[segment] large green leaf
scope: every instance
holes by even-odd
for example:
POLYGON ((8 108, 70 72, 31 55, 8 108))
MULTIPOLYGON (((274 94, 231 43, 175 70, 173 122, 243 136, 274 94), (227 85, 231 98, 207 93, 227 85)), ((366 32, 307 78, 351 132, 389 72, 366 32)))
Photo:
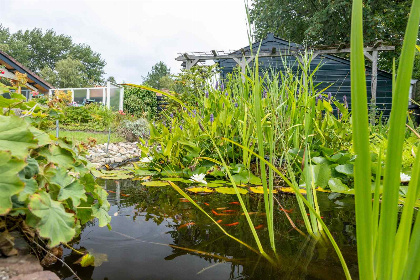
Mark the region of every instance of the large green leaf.
POLYGON ((331 178, 328 182, 328 186, 330 187, 331 191, 335 192, 339 192, 339 193, 348 191, 350 189, 338 178, 331 178))
POLYGON ((11 157, 10 153, 0 150, 0 216, 8 213, 12 207, 11 197, 16 194, 20 193, 24 188, 24 184, 19 178, 18 174, 22 169, 25 165, 25 162, 11 157))
POLYGON ((46 238, 50 238, 49 246, 53 247, 58 245, 62 242, 69 242, 75 236, 75 220, 74 215, 66 212, 62 204, 56 201, 53 201, 47 192, 42 192, 31 196, 28 207, 32 213, 41 219, 36 227, 39 231, 40 236, 46 238))
POLYGON ((74 206, 78 206, 80 203, 81 198, 86 201, 86 198, 84 186, 77 180, 73 177, 68 174, 67 170, 63 168, 59 168, 55 169, 50 168, 46 176, 50 183, 54 184, 59 186, 59 191, 57 199, 61 201, 65 200, 69 198, 72 200, 74 206))
POLYGON ((45 157, 48 161, 66 169, 71 168, 75 162, 72 153, 65 149, 55 145, 50 146, 52 147, 47 148, 47 147, 43 148, 40 152, 41 155, 45 157))
POLYGON ((344 165, 339 165, 335 167, 335 170, 340 173, 350 176, 353 176, 354 174, 354 170, 353 172, 354 165, 352 164, 342 164, 344 165))
POLYGON ((28 150, 31 148, 36 148, 38 142, 28 128, 29 125, 23 120, 21 118, 14 116, 0 116, 0 150, 10 151, 12 155, 20 158, 24 158, 29 154, 28 150))
POLYGON ((22 202, 29 198, 31 195, 35 193, 38 188, 38 184, 36 180, 33 178, 28 179, 24 178, 21 179, 21 180, 24 184, 25 185, 23 190, 18 194, 18 200, 22 202))
POLYGON ((111 218, 108 214, 109 208, 105 207, 105 205, 101 205, 98 203, 97 203, 92 206, 92 215, 97 218, 98 218, 100 228, 101 227, 107 226, 110 223, 111 219, 111 218))

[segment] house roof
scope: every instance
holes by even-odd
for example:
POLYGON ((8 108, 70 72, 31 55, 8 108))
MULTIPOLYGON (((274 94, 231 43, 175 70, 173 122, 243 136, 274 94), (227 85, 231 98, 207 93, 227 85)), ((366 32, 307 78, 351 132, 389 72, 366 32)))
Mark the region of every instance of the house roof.
POLYGON ((5 66, 8 71, 13 72, 13 73, 17 71, 22 73, 27 74, 28 82, 28 84, 36 88, 41 92, 45 92, 49 90, 54 88, 53 86, 40 77, 25 66, 23 65, 15 59, 3 51, 0 50, 0 65, 1 65, 5 66))

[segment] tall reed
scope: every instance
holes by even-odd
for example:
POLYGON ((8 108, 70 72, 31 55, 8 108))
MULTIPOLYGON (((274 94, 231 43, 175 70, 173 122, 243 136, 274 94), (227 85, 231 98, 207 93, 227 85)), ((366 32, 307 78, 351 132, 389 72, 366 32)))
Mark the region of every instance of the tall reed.
MULTIPOLYGON (((385 167, 382 200, 380 212, 379 224, 373 224, 373 220, 377 221, 378 217, 372 215, 372 197, 370 185, 370 159, 368 114, 363 47, 363 21, 362 17, 363 5, 362 0, 354 0, 352 12, 351 47, 351 78, 353 130, 354 149, 357 157, 355 164, 355 187, 356 221, 359 274, 361 279, 418 279, 420 271, 420 266, 412 261, 420 259, 420 237, 419 214, 412 226, 414 204, 420 193, 419 171, 420 167, 418 151, 401 219, 398 226, 398 204, 401 166, 408 98, 420 18, 420 0, 414 0, 412 6, 408 22, 397 74, 393 88, 393 102, 390 119, 389 135, 385 161, 385 167), (377 244, 373 244, 373 240, 377 240, 377 244)), ((377 206, 374 204, 374 214, 378 215, 377 206)), ((374 201, 378 201, 378 192, 376 192, 374 201)))

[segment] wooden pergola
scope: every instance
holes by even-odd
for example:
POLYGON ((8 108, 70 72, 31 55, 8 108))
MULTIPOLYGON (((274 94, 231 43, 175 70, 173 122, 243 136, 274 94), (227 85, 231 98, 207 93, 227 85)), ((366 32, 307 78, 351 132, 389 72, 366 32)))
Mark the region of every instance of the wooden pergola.
MULTIPOLYGON (((203 52, 181 53, 179 55, 175 60, 183 62, 182 65, 187 69, 209 60, 233 59, 241 68, 242 72, 245 73, 247 65, 256 57, 252 52, 241 49, 238 51, 227 52, 212 50, 209 52, 203 52)), ((370 47, 364 47, 364 56, 372 62, 371 89, 372 103, 376 104, 377 81, 378 65, 378 53, 381 51, 394 51, 396 46, 388 46, 383 44, 383 41, 378 41, 370 47)), ((273 48, 261 48, 258 54, 258 58, 293 56, 300 60, 305 50, 297 47, 290 47, 286 50, 273 48)), ((342 44, 337 47, 309 48, 307 50, 312 52, 311 61, 319 55, 350 53, 350 48, 343 44, 342 44)))

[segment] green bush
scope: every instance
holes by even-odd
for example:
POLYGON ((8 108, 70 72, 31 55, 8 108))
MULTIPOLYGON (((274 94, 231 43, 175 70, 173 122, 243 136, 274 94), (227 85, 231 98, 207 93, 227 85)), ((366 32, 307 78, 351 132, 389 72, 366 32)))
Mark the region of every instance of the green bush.
POLYGON ((156 94, 150 91, 145 90, 131 87, 127 86, 124 90, 124 112, 129 115, 133 115, 137 117, 147 117, 149 120, 155 117, 157 113, 157 101, 156 94))
POLYGON ((116 113, 102 105, 94 104, 95 103, 84 106, 77 107, 68 106, 63 109, 64 113, 64 118, 62 121, 63 125, 70 129, 93 130, 102 131, 108 129, 112 124, 115 118, 116 113))

